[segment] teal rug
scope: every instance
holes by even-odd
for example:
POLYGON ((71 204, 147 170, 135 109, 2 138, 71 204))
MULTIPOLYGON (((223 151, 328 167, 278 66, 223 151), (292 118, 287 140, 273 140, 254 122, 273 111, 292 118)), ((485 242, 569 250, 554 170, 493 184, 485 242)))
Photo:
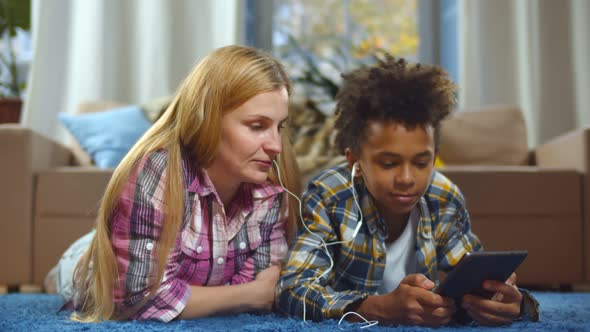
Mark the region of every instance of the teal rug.
MULTIPOLYGON (((0 332, 19 331, 112 331, 143 331, 255 331, 341 331, 341 328, 348 331, 360 331, 359 325, 345 323, 339 327, 337 321, 333 320, 317 323, 304 324, 301 320, 281 317, 273 314, 261 315, 253 315, 247 314, 191 320, 180 320, 165 324, 156 322, 106 322, 87 324, 69 321, 67 312, 56 312, 62 303, 58 296, 41 294, 9 294, 0 296, 0 332)), ((551 293, 533 292, 541 306, 541 321, 536 323, 528 322, 516 322, 509 326, 494 328, 478 327, 477 331, 590 331, 590 293, 551 293)), ((475 326, 452 326, 435 329, 411 327, 377 327, 366 328, 362 331, 383 331, 387 330, 406 331, 453 331, 471 329, 475 326)))

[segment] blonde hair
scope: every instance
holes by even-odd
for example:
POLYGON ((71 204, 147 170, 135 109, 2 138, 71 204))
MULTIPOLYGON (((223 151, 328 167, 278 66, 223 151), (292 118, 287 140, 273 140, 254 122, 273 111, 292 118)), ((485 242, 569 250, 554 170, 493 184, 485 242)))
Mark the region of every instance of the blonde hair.
MULTIPOLYGON (((214 51, 197 64, 179 87, 171 103, 164 113, 133 147, 115 170, 103 197, 96 222, 96 232, 89 249, 79 261, 75 274, 75 284, 80 310, 71 317, 75 320, 89 322, 128 318, 152 297, 161 283, 168 256, 173 247, 182 223, 184 210, 183 203, 184 183, 182 169, 181 149, 185 150, 195 163, 202 168, 207 167, 213 160, 221 138, 221 123, 223 114, 238 107, 251 98, 261 93, 285 87, 290 95, 290 84, 284 68, 278 61, 267 54, 252 48, 234 45, 220 48, 214 51), (114 288, 118 275, 114 252, 110 240, 110 219, 126 181, 142 158, 159 149, 165 149, 168 154, 166 173, 167 178, 164 196, 164 218, 160 240, 156 247, 156 275, 149 281, 150 295, 128 312, 118 313, 113 300, 114 288)), ((282 152, 277 160, 283 182, 286 188, 295 193, 300 194, 297 165, 287 131, 282 131, 282 152)), ((289 200, 289 218, 287 230, 288 237, 292 236, 296 224, 298 209, 293 200, 289 200)), ((274 167, 269 175, 270 181, 277 182, 277 175, 274 167)))

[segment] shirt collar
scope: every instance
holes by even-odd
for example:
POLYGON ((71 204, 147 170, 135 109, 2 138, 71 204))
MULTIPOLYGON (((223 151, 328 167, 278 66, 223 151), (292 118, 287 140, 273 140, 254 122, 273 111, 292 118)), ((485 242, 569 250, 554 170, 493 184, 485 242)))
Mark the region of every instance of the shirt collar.
POLYGON ((267 198, 281 193, 284 189, 280 186, 268 182, 263 184, 243 183, 240 187, 238 194, 242 197, 242 201, 240 205, 244 207, 244 213, 250 213, 254 208, 255 201, 259 200, 263 200, 267 198))
POLYGON ((382 230, 378 233, 380 237, 385 237, 385 226, 383 221, 379 214, 375 203, 373 198, 370 194, 362 181, 355 181, 355 190, 357 197, 360 201, 361 208, 365 222, 371 235, 373 235, 378 230, 382 230))
POLYGON ((195 173, 196 175, 190 184, 188 188, 189 191, 197 193, 200 196, 206 196, 216 192, 215 188, 205 169, 201 169, 195 173))
POLYGON ((284 190, 284 188, 278 184, 273 183, 269 181, 265 182, 267 183, 261 184, 251 184, 253 183, 244 184, 252 190, 252 195, 254 199, 263 199, 282 193, 284 190))
POLYGON ((420 215, 420 219, 417 230, 418 234, 425 239, 429 239, 432 238, 432 220, 426 199, 424 196, 422 196, 417 206, 419 209, 420 215))
MULTIPOLYGON (((254 200, 267 198, 283 192, 285 190, 279 185, 268 181, 262 184, 244 183, 239 190, 243 192, 248 192, 254 200)), ((194 192, 203 197, 214 193, 217 194, 215 187, 212 182, 205 169, 200 169, 192 181, 188 188, 189 191, 194 192)))

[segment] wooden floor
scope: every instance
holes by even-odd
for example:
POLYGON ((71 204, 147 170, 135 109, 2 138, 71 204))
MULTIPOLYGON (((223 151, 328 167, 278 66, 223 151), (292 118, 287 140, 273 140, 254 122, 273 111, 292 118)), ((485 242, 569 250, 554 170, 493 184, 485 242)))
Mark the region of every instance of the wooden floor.
POLYGON ((0 285, 0 294, 17 293, 43 293, 43 291, 42 286, 38 285, 30 285, 24 284, 22 285, 0 285))
POLYGON ((590 284, 576 284, 572 286, 573 291, 576 292, 590 292, 590 284))

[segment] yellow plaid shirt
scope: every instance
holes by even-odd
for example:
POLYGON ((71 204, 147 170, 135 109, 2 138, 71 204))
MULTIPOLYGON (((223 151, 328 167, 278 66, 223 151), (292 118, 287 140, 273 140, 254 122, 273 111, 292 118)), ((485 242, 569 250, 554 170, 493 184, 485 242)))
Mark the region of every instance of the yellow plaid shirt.
MULTIPOLYGON (((345 163, 325 171, 310 182, 303 196, 303 215, 305 223, 315 235, 310 234, 299 224, 296 242, 291 247, 287 264, 283 269, 278 287, 277 310, 284 314, 303 318, 303 304, 305 300, 306 319, 317 320, 341 317, 347 310, 347 306, 376 293, 383 280, 386 257, 386 227, 362 181, 356 181, 355 187, 363 214, 363 223, 358 234, 351 242, 327 246, 334 261, 334 267, 324 278, 318 279, 330 267, 330 261, 320 244, 320 238, 327 243, 351 239, 360 217, 350 186, 350 171, 345 163)), ((417 272, 436 282, 438 271, 449 271, 466 252, 483 250, 479 240, 472 232, 469 215, 465 207, 465 201, 457 186, 440 173, 434 171, 428 189, 419 202, 420 220, 417 228, 416 243, 417 272)))

